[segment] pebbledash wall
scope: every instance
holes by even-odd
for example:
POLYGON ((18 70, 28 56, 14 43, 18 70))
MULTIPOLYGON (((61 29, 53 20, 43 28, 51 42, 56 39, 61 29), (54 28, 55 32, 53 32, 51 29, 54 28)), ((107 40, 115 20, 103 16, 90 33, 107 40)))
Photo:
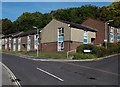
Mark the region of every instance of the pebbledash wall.
POLYGON ((51 22, 42 29, 41 38, 41 45, 42 47, 41 52, 54 53, 66 53, 68 51, 75 50, 79 45, 84 44, 93 43, 92 39, 95 39, 96 38, 96 34, 97 30, 89 27, 83 26, 79 24, 76 24, 65 21, 53 19, 51 22))
MULTIPOLYGON (((105 34, 104 30, 105 32, 104 22, 98 21, 93 19, 89 19, 85 21, 82 25, 69 22, 55 19, 54 19, 48 23, 43 29, 38 31, 40 33, 38 34, 37 35, 37 30, 34 30, 26 32, 20 32, 16 34, 13 34, 5 36, 2 37, 0 42, 2 47, 0 47, 2 50, 17 51, 36 51, 38 48, 39 52, 48 53, 65 53, 72 50, 75 50, 79 45, 84 44, 90 44, 101 45, 103 42, 104 44, 105 34)), ((120 41, 120 29, 109 26, 108 25, 107 32, 107 37, 109 42, 115 42, 120 41)))

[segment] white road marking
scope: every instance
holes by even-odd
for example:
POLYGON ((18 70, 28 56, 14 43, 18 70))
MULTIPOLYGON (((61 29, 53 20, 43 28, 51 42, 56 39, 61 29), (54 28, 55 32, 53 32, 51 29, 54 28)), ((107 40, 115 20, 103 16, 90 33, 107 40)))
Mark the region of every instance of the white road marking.
POLYGON ((17 87, 21 87, 21 84, 17 81, 14 80, 17 79, 15 75, 13 73, 6 65, 1 62, 0 62, 2 65, 8 72, 12 80, 13 79, 15 82, 12 83, 17 87))
POLYGON ((39 68, 35 68, 53 77, 63 82, 64 80, 48 72, 42 69, 39 68))

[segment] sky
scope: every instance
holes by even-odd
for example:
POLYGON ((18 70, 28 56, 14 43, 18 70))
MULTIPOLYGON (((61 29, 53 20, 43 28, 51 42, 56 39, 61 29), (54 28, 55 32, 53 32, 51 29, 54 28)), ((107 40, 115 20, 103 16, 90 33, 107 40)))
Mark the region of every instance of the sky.
POLYGON ((114 0, 0 0, 3 2, 112 2, 116 0, 114 0))
MULTIPOLYGON (((91 5, 89 4, 100 7, 105 6, 107 6, 111 4, 113 2, 7 2, 7 0, 3 2, 2 3, 2 18, 7 18, 11 20, 12 21, 14 21, 21 15, 25 12, 29 12, 31 13, 36 12, 40 12, 44 14, 44 13, 48 13, 54 10, 61 9, 76 7, 79 7, 85 5, 91 5)), ((13 1, 15 0, 10 0, 13 1)))

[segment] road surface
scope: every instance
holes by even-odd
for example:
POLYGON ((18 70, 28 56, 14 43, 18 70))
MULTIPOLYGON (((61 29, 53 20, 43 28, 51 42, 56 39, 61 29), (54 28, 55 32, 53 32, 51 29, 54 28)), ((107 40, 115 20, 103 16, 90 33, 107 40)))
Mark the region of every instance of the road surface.
POLYGON ((19 81, 21 85, 118 85, 118 82, 120 74, 118 74, 118 59, 120 56, 116 56, 109 58, 104 59, 102 60, 94 61, 90 61, 82 62, 84 61, 72 62, 59 62, 45 61, 47 62, 40 61, 36 61, 22 58, 17 56, 4 53, 2 53, 2 61, 15 75, 20 81, 19 81))

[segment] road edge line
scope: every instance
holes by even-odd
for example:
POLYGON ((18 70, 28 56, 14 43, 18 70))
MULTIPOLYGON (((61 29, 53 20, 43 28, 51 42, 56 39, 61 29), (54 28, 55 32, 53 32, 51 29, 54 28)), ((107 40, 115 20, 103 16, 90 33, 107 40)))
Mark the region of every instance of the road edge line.
POLYGON ((17 81, 14 80, 18 79, 16 77, 12 72, 6 65, 1 62, 0 62, 2 65, 8 72, 11 78, 12 79, 16 82, 13 82, 13 84, 19 87, 21 87, 20 83, 17 81))

